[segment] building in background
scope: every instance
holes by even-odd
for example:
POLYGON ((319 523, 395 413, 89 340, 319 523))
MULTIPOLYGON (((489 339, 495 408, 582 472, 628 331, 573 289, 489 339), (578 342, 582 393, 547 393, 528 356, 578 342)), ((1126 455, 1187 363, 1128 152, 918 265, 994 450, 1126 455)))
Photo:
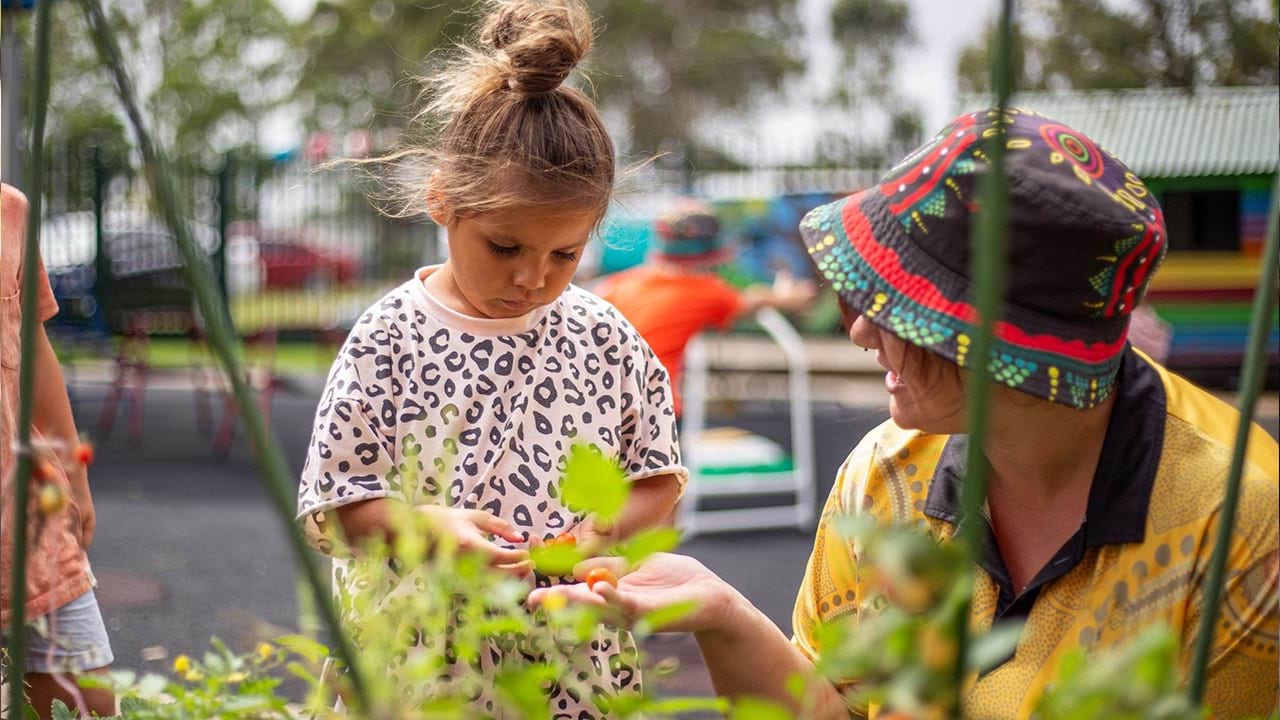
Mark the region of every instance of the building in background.
MULTIPOLYGON (((1246 341, 1250 302, 1258 280, 1268 214, 1280 160, 1280 87, 1207 87, 1195 89, 1149 89, 1018 93, 1011 104, 1030 109, 1084 132, 1110 152, 1122 158, 1160 200, 1169 234, 1169 253, 1148 294, 1148 300, 1174 328, 1169 366, 1231 385, 1246 341)), ((1268 380, 1272 384, 1280 374, 1280 333, 1272 321, 1268 380)), ((962 111, 989 103, 985 96, 961 97, 962 111)))

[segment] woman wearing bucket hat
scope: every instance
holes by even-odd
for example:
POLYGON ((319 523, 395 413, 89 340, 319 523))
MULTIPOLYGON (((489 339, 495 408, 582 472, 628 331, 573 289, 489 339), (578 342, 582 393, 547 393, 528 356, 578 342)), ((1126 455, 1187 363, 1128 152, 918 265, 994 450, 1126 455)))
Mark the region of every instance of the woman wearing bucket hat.
MULTIPOLYGON (((1158 204, 1135 174, 1084 135, 1033 112, 1011 109, 1001 124, 994 110, 964 114, 886 175, 880 184, 809 213, 801 228, 820 273, 836 290, 851 322, 850 337, 883 365, 892 418, 863 439, 843 464, 827 504, 794 611, 791 640, 730 586, 690 557, 659 555, 610 586, 556 588, 575 601, 609 606, 621 622, 674 602, 696 600, 699 609, 667 629, 695 633, 718 693, 729 696, 763 696, 794 705, 785 680, 796 671, 808 671, 821 651, 819 625, 875 612, 861 602, 874 592, 849 542, 836 528, 837 517, 862 514, 882 523, 923 523, 938 540, 950 539, 963 519, 959 502, 966 442, 964 388, 974 316, 967 273, 970 230, 980 176, 987 171, 982 138, 1004 125, 1009 186, 1009 288, 989 363, 996 383, 984 453, 990 465, 988 502, 980 518, 984 540, 974 592, 972 621, 980 630, 1007 619, 1025 622, 1015 653, 975 679, 965 696, 966 715, 1026 718, 1069 649, 1118 646, 1157 622, 1173 628, 1188 659, 1200 621, 1202 587, 1224 489, 1237 415, 1233 409, 1129 347, 1128 321, 1165 251, 1165 228, 1158 204)), ((1206 699, 1219 718, 1268 714, 1277 703, 1277 443, 1256 426, 1251 435, 1225 591, 1209 668, 1206 699)), ((858 678, 824 680, 815 716, 842 717, 850 713, 838 692, 858 678)))

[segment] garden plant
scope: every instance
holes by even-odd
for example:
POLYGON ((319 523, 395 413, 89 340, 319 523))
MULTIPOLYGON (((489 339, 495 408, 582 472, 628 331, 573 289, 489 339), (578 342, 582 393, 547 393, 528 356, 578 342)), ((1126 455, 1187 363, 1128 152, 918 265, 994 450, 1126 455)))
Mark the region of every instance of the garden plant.
MULTIPOLYGON (((349 549, 368 588, 404 567, 434 562, 440 581, 412 596, 375 601, 361 593, 333 599, 293 517, 291 486, 286 463, 244 381, 242 349, 229 326, 205 262, 187 230, 182 200, 174 191, 164 156, 152 141, 98 0, 79 0, 131 124, 159 207, 184 255, 187 276, 257 453, 264 482, 289 536, 324 630, 320 636, 288 635, 239 654, 215 639, 207 651, 177 656, 169 676, 118 670, 96 681, 116 690, 123 718, 463 718, 480 677, 469 666, 491 643, 519 650, 498 675, 499 717, 553 718, 557 710, 547 704, 547 689, 557 684, 594 699, 614 717, 672 717, 691 712, 722 712, 738 720, 792 718, 791 710, 764 701, 658 697, 650 689, 624 697, 582 684, 575 671, 576 651, 605 617, 595 608, 551 603, 531 613, 524 602, 530 586, 433 537, 427 516, 409 512, 399 519, 394 540, 349 549), (399 695, 387 679, 386 667, 404 668, 415 681, 415 692, 399 695), (292 705, 281 690, 286 676, 304 680, 308 695, 292 705), (435 640, 418 647, 416 635, 435 640)), ((1014 650, 1019 628, 1002 626, 977 636, 968 625, 978 536, 968 533, 954 543, 935 544, 919 527, 877 527, 857 518, 824 518, 839 525, 881 591, 860 601, 876 606, 871 620, 823 627, 818 671, 828 676, 862 678, 849 692, 850 704, 871 704, 883 719, 960 717, 960 698, 970 677, 1014 650)), ((1039 703, 1039 718, 1195 718, 1207 716, 1200 703, 1217 603, 1207 601, 1194 662, 1185 676, 1177 664, 1177 640, 1157 627, 1116 652, 1070 655, 1039 703)), ((32 381, 29 358, 35 313, 23 313, 16 510, 16 558, 12 588, 22 589, 27 528, 67 511, 66 502, 41 482, 47 453, 63 453, 68 461, 89 462, 86 448, 28 448, 32 381), (30 496, 38 497, 36 516, 26 514, 30 496)), ((974 240, 980 326, 973 339, 973 356, 986 357, 1000 305, 1005 224, 1002 139, 998 133, 987 140, 992 167, 974 240)), ((1219 532, 1218 550, 1224 550, 1233 522, 1247 430, 1261 383, 1267 321, 1276 298, 1277 260, 1276 204, 1274 199, 1241 388, 1241 420, 1219 532)), ((620 511, 629 490, 621 472, 610 459, 579 446, 562 459, 560 492, 567 507, 607 524, 620 511)), ((627 569, 677 547, 679 532, 667 528, 646 531, 620 544, 584 548, 565 538, 532 548, 533 571, 544 576, 573 576, 576 565, 590 556, 609 554, 622 558, 627 569)), ((989 368, 974 365, 969 407, 972 436, 963 504, 975 512, 983 503, 981 438, 986 419, 989 368)), ((50 4, 43 1, 37 7, 32 154, 40 158, 48 87, 50 4)), ((1005 107, 1011 90, 1009 48, 1013 2, 1006 0, 992 57, 997 107, 1005 107)), ((633 632, 640 638, 661 631, 693 608, 675 605, 642 617, 633 632)), ((23 667, 21 596, 8 633, 7 668, 23 667)), ((1207 578, 1206 598, 1221 597, 1225 552, 1215 552, 1207 578)), ((41 164, 32 162, 29 189, 32 217, 40 217, 41 164)), ((798 676, 789 683, 802 717, 809 691, 798 676)), ((652 679, 675 670, 671 663, 641 661, 652 679)), ((40 222, 28 225, 27 256, 36 254, 40 222)), ((34 294, 33 263, 27 264, 23 287, 24 302, 34 294)), ((607 573, 579 578, 590 585, 618 582, 607 573)), ((22 703, 11 700, 5 719, 23 717, 22 703)), ((11 699, 22 697, 13 683, 22 675, 8 672, 11 699)), ((54 717, 75 717, 63 705, 54 717)))

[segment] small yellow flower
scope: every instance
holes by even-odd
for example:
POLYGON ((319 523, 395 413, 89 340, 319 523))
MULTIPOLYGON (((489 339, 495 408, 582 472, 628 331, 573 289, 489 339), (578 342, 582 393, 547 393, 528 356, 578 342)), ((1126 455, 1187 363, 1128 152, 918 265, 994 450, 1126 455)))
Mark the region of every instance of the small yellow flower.
POLYGON ((266 661, 272 658, 275 652, 275 648, 272 644, 265 642, 260 642, 256 648, 256 654, 262 661, 266 661))
POLYGON ((247 673, 239 671, 228 674, 226 681, 232 683, 237 683, 245 681, 248 677, 247 673))
POLYGON ((178 674, 185 674, 191 669, 191 662, 189 656, 182 654, 175 658, 173 665, 174 672, 178 674))
POLYGON ((191 669, 184 674, 184 679, 190 682, 198 681, 204 678, 204 674, 198 669, 191 669))
POLYGON ((548 594, 542 601, 543 608, 549 612, 555 612, 564 609, 567 604, 567 600, 563 594, 554 592, 548 594))

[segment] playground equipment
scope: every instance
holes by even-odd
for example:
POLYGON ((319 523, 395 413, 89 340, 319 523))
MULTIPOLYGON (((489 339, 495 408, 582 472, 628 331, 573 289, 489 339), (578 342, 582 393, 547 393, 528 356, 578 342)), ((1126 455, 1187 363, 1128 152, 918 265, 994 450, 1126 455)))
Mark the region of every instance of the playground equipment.
POLYGON ((780 312, 767 307, 756 314, 755 321, 783 351, 787 364, 791 450, 789 454, 768 439, 740 431, 706 431, 706 417, 709 368, 704 338, 694 338, 685 353, 684 420, 681 435, 685 463, 691 474, 680 508, 680 524, 687 538, 700 533, 786 527, 808 530, 816 516, 813 431, 808 364, 802 338, 780 312), (712 509, 701 506, 704 499, 788 495, 791 502, 746 508, 712 509))

